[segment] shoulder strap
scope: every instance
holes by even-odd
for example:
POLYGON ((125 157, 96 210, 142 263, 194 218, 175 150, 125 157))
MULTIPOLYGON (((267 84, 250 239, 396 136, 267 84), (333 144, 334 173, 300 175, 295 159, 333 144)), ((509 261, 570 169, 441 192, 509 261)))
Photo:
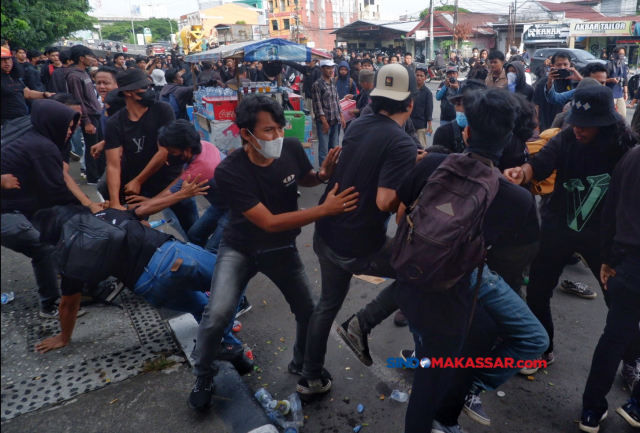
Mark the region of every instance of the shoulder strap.
POLYGON ((462 136, 460 127, 457 122, 457 120, 454 120, 451 122, 453 131, 455 145, 455 149, 454 149, 456 153, 462 153, 464 150, 464 141, 462 136))

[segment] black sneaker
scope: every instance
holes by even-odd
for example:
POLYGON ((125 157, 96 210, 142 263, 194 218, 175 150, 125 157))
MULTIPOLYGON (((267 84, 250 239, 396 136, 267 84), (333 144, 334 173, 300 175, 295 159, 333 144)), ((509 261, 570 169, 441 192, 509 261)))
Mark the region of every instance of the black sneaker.
POLYGON ((91 301, 111 305, 115 299, 119 296, 124 289, 124 284, 120 282, 117 278, 111 277, 101 282, 96 286, 85 286, 85 292, 83 292, 82 301, 91 301))
MULTIPOLYGON (((300 376, 302 375, 302 368, 294 365, 293 361, 288 364, 288 369, 289 373, 300 376)), ((322 379, 333 380, 333 379, 330 373, 324 368, 323 368, 321 373, 321 377, 322 379)))
POLYGON ((394 320, 394 324, 399 327, 404 327, 408 325, 407 319, 406 318, 404 314, 399 310, 395 313, 394 320))
POLYGON ((307 395, 322 394, 328 392, 331 388, 331 380, 322 378, 318 379, 306 379, 302 378, 298 381, 297 388, 297 392, 303 395, 309 396, 307 395))
POLYGON ((400 351, 400 356, 406 363, 408 357, 409 358, 415 357, 415 351, 410 349, 405 349, 400 351))
POLYGON ((205 410, 211 407, 213 403, 213 399, 215 388, 215 383, 213 374, 208 376, 201 376, 197 377, 195 384, 190 394, 188 401, 189 407, 195 410, 205 410))
POLYGON ((241 345, 235 345, 224 343, 222 343, 220 351, 215 359, 222 360, 231 362, 234 367, 241 376, 252 372, 255 364, 253 360, 249 359, 244 352, 244 347, 241 345))
POLYGON ((490 425, 490 419, 486 413, 483 409, 481 401, 479 396, 472 394, 468 394, 465 398, 465 402, 463 407, 463 411, 473 420, 483 425, 488 426, 490 425))
POLYGON ((591 410, 587 410, 583 411, 581 421, 579 425, 580 430, 585 432, 592 433, 598 433, 599 429, 599 424, 609 415, 607 410, 600 418, 591 410))
POLYGON ((640 428, 640 407, 637 401, 633 398, 628 400, 628 403, 623 406, 616 409, 616 412, 624 418, 631 426, 636 428, 640 428))
POLYGON ((236 313, 236 319, 242 315, 248 312, 252 307, 245 295, 243 297, 236 313))
POLYGON ((341 325, 338 326, 336 330, 338 334, 349 348, 353 351, 360 361, 370 367, 373 363, 368 346, 367 335, 363 333, 360 327, 359 320, 355 314, 341 325))
POLYGON ((620 373, 623 378, 627 384, 629 388, 629 392, 632 392, 634 388, 640 380, 640 358, 633 364, 628 364, 624 362, 623 363, 620 373))
MULTIPOLYGON (((41 318, 46 319, 55 320, 59 320, 59 316, 58 307, 60 303, 60 298, 53 305, 40 310, 39 315, 41 318)), ((80 307, 77 314, 77 318, 84 316, 88 312, 84 308, 80 307)))
POLYGON ((568 280, 563 280, 560 285, 560 289, 564 291, 586 299, 593 299, 597 297, 597 293, 589 289, 587 285, 581 283, 568 280))

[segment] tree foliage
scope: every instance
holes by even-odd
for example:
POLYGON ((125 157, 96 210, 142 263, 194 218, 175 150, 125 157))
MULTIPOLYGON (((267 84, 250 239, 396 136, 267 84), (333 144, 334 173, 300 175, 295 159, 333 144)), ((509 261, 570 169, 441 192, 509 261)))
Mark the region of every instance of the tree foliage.
MULTIPOLYGON (((151 31, 153 41, 169 40, 171 31, 178 32, 178 24, 176 20, 171 20, 171 26, 167 19, 151 18, 143 21, 134 21, 133 23, 136 34, 143 34, 143 29, 148 27, 151 31)), ((132 43, 136 43, 131 34, 132 30, 131 21, 121 21, 108 25, 103 25, 101 30, 103 39, 132 43)))
MULTIPOLYGON (((445 5, 443 6, 439 6, 434 8, 434 11, 450 12, 454 12, 455 10, 455 6, 453 5, 445 5)), ((420 13, 420 19, 424 19, 424 18, 429 16, 429 7, 421 12, 420 13)), ((464 8, 458 7, 458 11, 462 13, 472 13, 472 12, 464 8)))
POLYGON ((1 0, 1 32, 2 38, 8 40, 12 46, 22 46, 35 49, 42 48, 77 31, 91 29, 97 21, 87 14, 91 8, 88 0, 1 0))

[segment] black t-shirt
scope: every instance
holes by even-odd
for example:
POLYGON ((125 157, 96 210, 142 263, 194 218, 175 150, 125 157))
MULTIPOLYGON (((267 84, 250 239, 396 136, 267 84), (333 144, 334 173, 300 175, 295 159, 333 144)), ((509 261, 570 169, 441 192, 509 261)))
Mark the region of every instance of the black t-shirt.
POLYGON ((607 145, 599 143, 583 144, 576 141, 573 130, 569 128, 562 131, 550 140, 529 162, 533 169, 533 177, 540 181, 545 180, 557 169, 555 187, 550 199, 541 210, 543 228, 562 231, 570 230, 591 236, 599 236, 601 215, 605 196, 609 187, 612 172, 616 164, 624 154, 634 143, 624 143, 620 145, 607 145))
POLYGON ((224 242, 236 250, 249 254, 293 244, 302 229, 296 229, 273 233, 268 233, 251 222, 242 214, 261 203, 274 215, 298 211, 297 194, 298 184, 313 168, 298 138, 289 137, 284 139, 281 156, 273 161, 269 166, 263 167, 254 164, 242 148, 233 152, 218 165, 214 174, 216 184, 230 207, 229 222, 224 232, 224 242))
MULTIPOLYGON (((127 233, 124 247, 118 256, 118 264, 110 274, 119 279, 129 289, 133 290, 141 275, 158 248, 168 241, 174 238, 170 235, 143 225, 135 214, 134 210, 123 211, 114 209, 107 209, 94 215, 100 218, 121 226, 127 233)), ((81 291, 83 284, 75 281, 63 278, 61 284, 62 295, 69 296, 81 291)))
POLYGON ((0 116, 3 122, 9 120, 28 115, 29 114, 24 95, 24 90, 25 86, 21 81, 12 79, 9 74, 1 73, 1 81, 2 103, 0 106, 0 116))
POLYGON ((539 107, 539 114, 538 116, 540 124, 540 132, 550 128, 557 114, 562 112, 563 106, 548 103, 546 99, 546 93, 547 75, 537 81, 535 88, 533 99, 533 103, 539 107))
POLYGON ((377 191, 380 187, 395 190, 399 187, 407 172, 414 166, 417 153, 416 146, 411 138, 397 122, 379 113, 360 117, 348 128, 343 141, 343 150, 338 164, 325 192, 321 198, 320 204, 324 203, 327 193, 338 183, 340 192, 354 185, 359 194, 357 207, 355 211, 321 219, 316 222, 316 229, 321 237, 334 252, 346 257, 362 257, 375 253, 383 247, 386 239, 386 222, 391 213, 381 211, 376 204, 377 191))
MULTIPOLYGON (((169 104, 161 101, 156 101, 137 122, 129 120, 127 108, 122 109, 108 119, 105 137, 105 150, 122 147, 130 179, 134 178, 141 173, 158 151, 157 137, 159 129, 175 119, 174 111, 169 104)), ((181 174, 183 161, 175 161, 171 158, 167 158, 171 165, 164 165, 142 185, 142 190, 155 195, 163 190, 181 174)))

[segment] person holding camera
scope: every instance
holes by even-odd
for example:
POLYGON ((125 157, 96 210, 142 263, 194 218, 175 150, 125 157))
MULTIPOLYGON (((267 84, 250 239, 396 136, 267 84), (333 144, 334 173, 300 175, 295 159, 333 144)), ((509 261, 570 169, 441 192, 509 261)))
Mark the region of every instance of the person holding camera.
POLYGON ((436 95, 436 100, 441 102, 440 126, 441 126, 450 122, 456 118, 455 106, 450 102, 450 98, 456 95, 460 88, 460 84, 457 79, 459 74, 457 66, 448 66, 446 72, 446 79, 439 85, 436 95))
MULTIPOLYGON (((480 50, 479 58, 474 61, 472 65, 471 64, 471 69, 467 75, 467 79, 475 79, 484 82, 490 71, 487 64, 488 51, 485 49, 480 50)), ((475 59, 471 59, 470 62, 475 59)))

